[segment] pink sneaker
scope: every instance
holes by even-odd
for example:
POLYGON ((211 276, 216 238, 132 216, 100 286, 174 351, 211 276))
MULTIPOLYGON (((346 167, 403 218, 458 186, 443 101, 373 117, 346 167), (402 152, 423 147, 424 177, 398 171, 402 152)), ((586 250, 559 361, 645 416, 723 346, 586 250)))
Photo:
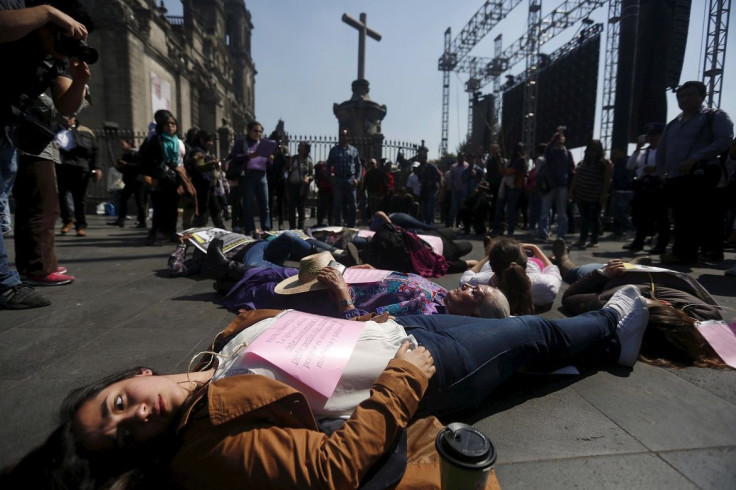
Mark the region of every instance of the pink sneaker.
POLYGON ((68 272, 67 268, 62 266, 58 266, 56 272, 60 274, 65 274, 68 272))
POLYGON ((34 286, 55 286, 69 284, 75 279, 73 276, 64 274, 57 272, 46 275, 30 275, 25 282, 27 285, 34 286))

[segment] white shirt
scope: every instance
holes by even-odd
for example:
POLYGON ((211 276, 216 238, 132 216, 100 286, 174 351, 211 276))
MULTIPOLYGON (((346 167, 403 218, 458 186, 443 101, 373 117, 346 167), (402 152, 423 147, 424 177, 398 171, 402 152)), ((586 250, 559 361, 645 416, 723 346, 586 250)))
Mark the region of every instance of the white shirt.
POLYGON ((650 148, 648 147, 633 153, 628 159, 626 168, 629 170, 635 170, 636 174, 636 178, 642 178, 644 175, 644 168, 649 167, 656 168, 656 148, 650 148))
MULTIPOLYGON (((553 303, 559 291, 562 281, 561 275, 559 269, 556 265, 551 265, 546 267, 542 270, 537 264, 532 261, 527 261, 526 271, 531 283, 532 298, 536 307, 547 306, 553 303)), ((480 272, 476 273, 470 270, 465 271, 460 280, 460 284, 468 283, 472 285, 489 284, 494 273, 487 261, 482 267, 480 272)))
POLYGON ((421 184, 417 173, 413 172, 408 178, 406 184, 407 186, 415 196, 419 196, 421 192, 421 184))
POLYGON ((360 402, 369 398, 371 387, 401 346, 404 341, 409 340, 416 346, 418 341, 412 336, 408 336, 402 326, 392 320, 380 324, 372 321, 364 322, 362 332, 332 395, 327 401, 310 389, 306 389, 294 378, 270 364, 253 356, 246 363, 241 360, 244 342, 251 343, 269 328, 283 312, 276 317, 265 319, 242 331, 227 343, 218 356, 219 364, 212 381, 232 375, 247 373, 261 375, 282 382, 299 390, 304 394, 316 418, 335 417, 348 418, 360 402))

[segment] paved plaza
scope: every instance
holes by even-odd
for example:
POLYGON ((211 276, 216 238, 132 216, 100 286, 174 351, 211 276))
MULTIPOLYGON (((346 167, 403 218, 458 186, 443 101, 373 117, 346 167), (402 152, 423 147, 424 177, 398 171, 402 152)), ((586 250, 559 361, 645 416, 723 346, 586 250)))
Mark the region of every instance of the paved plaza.
MULTIPOLYGON (((638 363, 632 370, 615 367, 568 376, 515 375, 480 406, 462 417, 490 436, 498 450, 497 475, 503 489, 636 488, 676 490, 685 488, 736 489, 736 371, 701 369, 665 369, 638 363)), ((166 372, 186 370, 195 354, 207 348, 209 342, 234 316, 213 302, 218 298, 210 280, 200 277, 169 279, 165 265, 174 245, 144 246, 145 230, 106 226, 107 217, 91 216, 88 237, 58 236, 56 246, 59 262, 78 278, 72 285, 41 290, 54 302, 50 307, 21 311, 0 311, 0 410, 7 415, 0 429, 0 466, 6 465, 43 441, 53 428, 55 409, 68 390, 113 371, 141 364, 166 372)), ((705 286, 721 305, 736 308, 736 277, 723 276, 726 268, 736 265, 736 253, 730 248, 724 262, 676 269, 690 273, 705 286)), ((622 241, 612 241, 605 235, 599 248, 571 252, 571 258, 578 263, 633 256, 622 254, 622 241)), ((457 287, 459 273, 436 280, 447 288, 457 287)), ((480 258, 483 250, 481 239, 472 235, 474 258, 480 258)), ((553 309, 543 316, 559 319, 560 293, 553 309)), ((11 261, 14 256, 12 235, 7 237, 11 261)))

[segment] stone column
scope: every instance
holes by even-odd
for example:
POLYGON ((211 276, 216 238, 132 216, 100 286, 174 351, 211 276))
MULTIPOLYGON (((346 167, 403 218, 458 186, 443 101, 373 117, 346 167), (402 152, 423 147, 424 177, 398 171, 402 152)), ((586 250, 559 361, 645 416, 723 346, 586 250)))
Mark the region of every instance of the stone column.
POLYGON ((352 84, 353 95, 350 100, 333 105, 333 111, 339 122, 339 131, 346 129, 350 132, 352 139, 352 144, 357 147, 363 159, 375 158, 380 159, 382 155, 383 134, 381 132, 381 123, 387 112, 386 106, 370 100, 369 93, 369 82, 365 80, 355 80, 352 84))

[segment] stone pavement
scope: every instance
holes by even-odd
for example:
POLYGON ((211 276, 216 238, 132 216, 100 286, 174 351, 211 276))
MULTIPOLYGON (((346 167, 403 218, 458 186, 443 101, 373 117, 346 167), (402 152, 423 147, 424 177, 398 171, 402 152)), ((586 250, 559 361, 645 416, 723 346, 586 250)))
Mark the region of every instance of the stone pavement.
MULTIPOLYGON (((665 488, 669 490, 684 488, 736 489, 736 372, 705 369, 663 369, 639 363, 631 370, 613 367, 577 376, 549 376, 517 375, 502 386, 481 407, 462 416, 492 438, 498 451, 497 472, 502 488, 665 488)), ((166 273, 166 259, 174 246, 143 246, 144 230, 105 226, 106 217, 91 216, 88 237, 58 236, 56 247, 60 262, 78 279, 71 285, 41 290, 54 301, 50 307, 21 311, 0 311, 0 411, 5 414, 5 423, 0 426, 0 467, 11 462, 42 441, 52 431, 54 412, 68 390, 116 370, 141 364, 166 372, 186 369, 195 353, 204 350, 216 333, 226 326, 233 316, 213 303, 217 297, 211 281, 200 277, 170 279, 166 273)), ((736 254, 730 249, 724 262, 680 270, 691 272, 721 304, 736 309, 736 277, 723 276, 723 270, 736 264, 736 254)), ((575 262, 598 261, 622 256, 621 242, 602 237, 600 248, 570 252, 575 262)), ((449 275, 436 281, 446 287, 456 287, 459 275, 449 275)), ((474 259, 482 255, 482 242, 473 235, 474 259)), ((562 317, 556 306, 543 316, 562 317)), ((9 236, 10 258, 14 258, 13 239, 9 236)))

